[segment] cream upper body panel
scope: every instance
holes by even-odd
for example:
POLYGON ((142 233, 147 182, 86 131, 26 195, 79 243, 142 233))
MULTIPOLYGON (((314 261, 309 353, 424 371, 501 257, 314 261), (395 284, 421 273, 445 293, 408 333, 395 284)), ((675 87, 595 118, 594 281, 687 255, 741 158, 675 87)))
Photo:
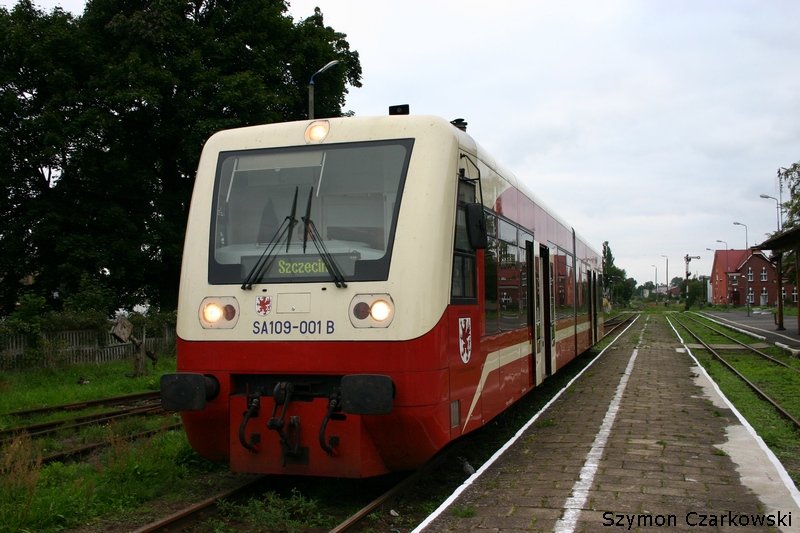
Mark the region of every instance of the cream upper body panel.
POLYGON ((404 117, 347 118, 328 119, 329 133, 319 147, 344 143, 398 139, 414 139, 399 203, 387 279, 379 281, 347 281, 347 288, 337 288, 332 281, 277 283, 256 283, 247 291, 240 284, 209 284, 209 261, 215 180, 221 153, 277 147, 305 146, 304 134, 312 120, 243 128, 216 133, 205 145, 198 168, 186 232, 179 297, 178 336, 185 340, 403 340, 419 337, 432 329, 442 316, 449 299, 457 183, 460 149, 475 152, 476 148, 472 139, 441 118, 421 116, 404 117), (356 327, 351 317, 353 304, 363 295, 389 295, 394 314, 389 327, 356 327), (200 323, 200 305, 209 297, 232 299, 237 309, 234 327, 222 329, 206 329, 200 323))

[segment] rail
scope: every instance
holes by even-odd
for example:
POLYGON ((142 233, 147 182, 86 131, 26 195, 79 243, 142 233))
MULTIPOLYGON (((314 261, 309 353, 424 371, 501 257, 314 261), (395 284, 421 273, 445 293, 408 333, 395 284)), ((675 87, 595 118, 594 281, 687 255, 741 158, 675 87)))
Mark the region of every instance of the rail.
MULTIPOLYGON (((800 429, 800 421, 785 409, 774 399, 749 379, 740 372, 732 365, 718 352, 702 339, 683 322, 673 316, 666 319, 671 323, 673 321, 679 325, 707 351, 718 361, 741 380, 763 400, 768 403, 783 417, 792 423, 796 428, 800 429)), ((745 344, 743 345, 753 351, 753 348, 745 344)))

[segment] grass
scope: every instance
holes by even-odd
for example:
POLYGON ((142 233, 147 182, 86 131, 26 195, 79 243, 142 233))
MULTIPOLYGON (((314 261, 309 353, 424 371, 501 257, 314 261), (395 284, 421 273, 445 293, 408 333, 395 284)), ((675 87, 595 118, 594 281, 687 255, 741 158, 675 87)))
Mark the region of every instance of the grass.
MULTIPOLYGON (((61 439, 38 442, 23 434, 0 448, 0 531, 35 531, 45 533, 80 527, 106 516, 115 516, 119 521, 146 513, 149 501, 179 497, 199 491, 198 476, 223 471, 225 467, 200 459, 190 447, 183 431, 162 431, 150 438, 131 442, 124 438, 126 433, 139 427, 126 422, 102 427, 92 427, 74 439, 107 441, 109 446, 86 462, 41 464, 42 453, 63 447, 61 439)), ((160 360, 155 370, 140 378, 127 377, 133 368, 130 361, 48 369, 9 372, 0 377, 0 412, 43 406, 49 406, 158 389, 160 374, 174 370, 174 359, 160 360), (78 378, 89 383, 79 386, 78 378)), ((153 418, 148 424, 165 424, 164 419, 153 418)), ((0 417, 2 424, 15 417, 0 417)))
MULTIPOLYGON (((694 355, 730 401, 755 430, 781 462, 795 483, 800 485, 800 430, 776 412, 773 407, 764 401, 742 381, 704 350, 695 350, 694 355)), ((780 368, 757 356, 751 355, 725 356, 726 360, 735 361, 736 368, 753 381, 766 388, 765 392, 781 403, 786 410, 795 414, 800 413, 800 385, 795 375, 787 376, 791 372, 780 368)), ((700 331, 699 336, 708 342, 708 332, 700 331)), ((691 343, 692 339, 684 339, 691 343)))
POLYGON ((336 521, 331 519, 321 508, 318 502, 314 499, 305 497, 296 490, 292 490, 289 495, 283 496, 276 492, 270 491, 260 498, 252 498, 242 505, 222 502, 219 507, 224 520, 215 519, 208 521, 205 525, 208 529, 216 532, 239 531, 264 531, 267 523, 270 531, 295 532, 303 532, 313 528, 321 530, 328 530, 336 525, 336 521))
POLYGON ((756 394, 718 362, 703 354, 694 354, 707 370, 709 374, 728 398, 748 421, 782 463, 796 484, 800 485, 800 432, 792 424, 782 417, 768 404, 759 398, 756 394))
POLYGON ((127 360, 98 364, 68 365, 58 367, 32 370, 6 371, 0 378, 0 413, 6 413, 17 410, 78 402, 92 399, 158 390, 161 374, 175 371, 175 358, 159 359, 155 369, 148 364, 148 375, 135 378, 127 376, 132 372, 132 362, 127 360))
POLYGON ((461 518, 470 518, 476 515, 476 509, 471 506, 453 506, 451 512, 455 516, 461 518))
POLYGON ((171 431, 159 434, 151 439, 130 443, 123 439, 115 439, 107 451, 90 463, 54 463, 43 466, 40 457, 31 454, 31 441, 24 436, 17 439, 4 449, 0 462, 0 531, 34 531, 47 533, 82 526, 104 515, 113 514, 119 518, 129 517, 137 513, 141 505, 156 498, 192 490, 196 458, 182 432, 171 431))

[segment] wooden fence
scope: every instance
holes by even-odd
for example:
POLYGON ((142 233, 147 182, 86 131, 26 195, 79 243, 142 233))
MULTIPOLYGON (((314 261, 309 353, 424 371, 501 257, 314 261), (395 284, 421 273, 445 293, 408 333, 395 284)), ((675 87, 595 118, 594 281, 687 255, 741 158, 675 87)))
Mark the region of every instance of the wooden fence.
MULTIPOLYGON (((31 346, 24 335, 6 337, 0 340, 0 369, 4 370, 88 363, 100 363, 128 358, 132 358, 137 348, 131 343, 121 343, 108 333, 101 333, 94 330, 43 333, 35 346, 31 346)), ((144 340, 146 348, 159 355, 173 354, 176 338, 174 327, 166 327, 160 332, 138 329, 134 331, 134 336, 144 340)))

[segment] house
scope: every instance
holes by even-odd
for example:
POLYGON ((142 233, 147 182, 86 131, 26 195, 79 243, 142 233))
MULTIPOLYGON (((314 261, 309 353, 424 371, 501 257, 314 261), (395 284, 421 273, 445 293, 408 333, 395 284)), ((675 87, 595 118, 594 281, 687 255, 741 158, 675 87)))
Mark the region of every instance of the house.
MULTIPOLYGON (((756 306, 777 306, 778 290, 777 271, 775 266, 761 250, 715 250, 710 280, 711 288, 711 303, 722 305, 730 304, 735 306, 748 304, 756 306)), ((782 288, 784 301, 791 301, 797 303, 797 286, 785 284, 782 288)))

